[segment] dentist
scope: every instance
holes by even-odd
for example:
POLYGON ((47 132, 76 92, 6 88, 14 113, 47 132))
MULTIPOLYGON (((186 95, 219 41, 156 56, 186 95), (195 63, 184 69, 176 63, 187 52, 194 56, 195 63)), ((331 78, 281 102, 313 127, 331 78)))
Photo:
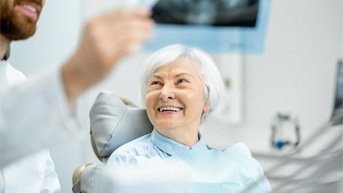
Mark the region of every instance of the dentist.
POLYGON ((35 33, 38 18, 46 0, 0 0, 1 11, 0 44, 0 167, 1 171, 0 180, 0 192, 57 192, 59 191, 59 185, 51 158, 45 148, 68 141, 74 140, 83 133, 79 127, 74 114, 77 98, 86 90, 103 79, 117 64, 122 58, 135 51, 146 41, 152 37, 152 31, 153 23, 149 17, 150 11, 139 9, 127 11, 118 10, 102 14, 93 18, 86 24, 78 47, 74 53, 59 69, 50 71, 26 81, 25 76, 8 63, 10 45, 11 41, 27 39, 35 33))

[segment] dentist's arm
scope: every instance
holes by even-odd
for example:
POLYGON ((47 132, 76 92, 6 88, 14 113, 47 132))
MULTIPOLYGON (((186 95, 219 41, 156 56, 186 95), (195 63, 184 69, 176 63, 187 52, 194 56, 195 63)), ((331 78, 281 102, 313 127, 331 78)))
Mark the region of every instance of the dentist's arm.
POLYGON ((153 21, 149 18, 150 14, 148 10, 137 9, 135 10, 124 10, 115 12, 111 12, 97 17, 92 20, 87 24, 79 47, 75 53, 64 65, 62 69, 62 77, 69 103, 73 104, 77 96, 83 91, 104 78, 118 62, 123 57, 140 48, 144 42, 152 37, 152 33, 153 21))
POLYGON ((144 42, 151 38, 152 34, 153 23, 149 16, 149 12, 145 10, 138 10, 116 11, 100 15, 89 21, 86 25, 78 48, 75 52, 59 70, 46 73, 40 76, 33 77, 28 81, 9 88, 0 94, 0 168, 5 166, 20 158, 42 149, 67 142, 74 141, 78 138, 84 136, 86 132, 82 131, 72 113, 74 104, 81 93, 100 81, 118 64, 119 60, 141 47, 144 42))

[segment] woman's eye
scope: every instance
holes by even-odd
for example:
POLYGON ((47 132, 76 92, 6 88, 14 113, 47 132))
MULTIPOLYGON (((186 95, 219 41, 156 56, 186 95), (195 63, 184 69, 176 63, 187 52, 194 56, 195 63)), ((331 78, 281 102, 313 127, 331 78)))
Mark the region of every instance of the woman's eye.
POLYGON ((158 81, 151 81, 150 86, 158 85, 162 84, 158 81))
POLYGON ((177 84, 182 84, 187 83, 190 82, 185 79, 178 79, 177 82, 177 84))

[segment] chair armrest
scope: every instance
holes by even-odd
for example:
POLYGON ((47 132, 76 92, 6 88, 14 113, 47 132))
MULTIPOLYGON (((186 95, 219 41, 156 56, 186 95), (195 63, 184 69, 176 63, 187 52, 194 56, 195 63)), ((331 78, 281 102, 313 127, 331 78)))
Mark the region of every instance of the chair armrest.
POLYGON ((81 177, 83 173, 89 166, 94 165, 91 163, 86 163, 84 164, 83 164, 75 169, 73 173, 72 180, 73 187, 72 188, 73 193, 82 193, 81 190, 81 177))

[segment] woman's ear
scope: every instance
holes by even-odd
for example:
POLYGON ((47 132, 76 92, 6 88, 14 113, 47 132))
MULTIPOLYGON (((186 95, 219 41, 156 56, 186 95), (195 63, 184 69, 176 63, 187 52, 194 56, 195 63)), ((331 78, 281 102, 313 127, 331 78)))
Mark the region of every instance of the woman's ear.
POLYGON ((208 113, 209 111, 209 106, 207 102, 206 102, 203 108, 202 112, 204 113, 208 113))
POLYGON ((203 120, 207 118, 209 113, 209 105, 206 103, 203 108, 202 110, 201 119, 203 120))

